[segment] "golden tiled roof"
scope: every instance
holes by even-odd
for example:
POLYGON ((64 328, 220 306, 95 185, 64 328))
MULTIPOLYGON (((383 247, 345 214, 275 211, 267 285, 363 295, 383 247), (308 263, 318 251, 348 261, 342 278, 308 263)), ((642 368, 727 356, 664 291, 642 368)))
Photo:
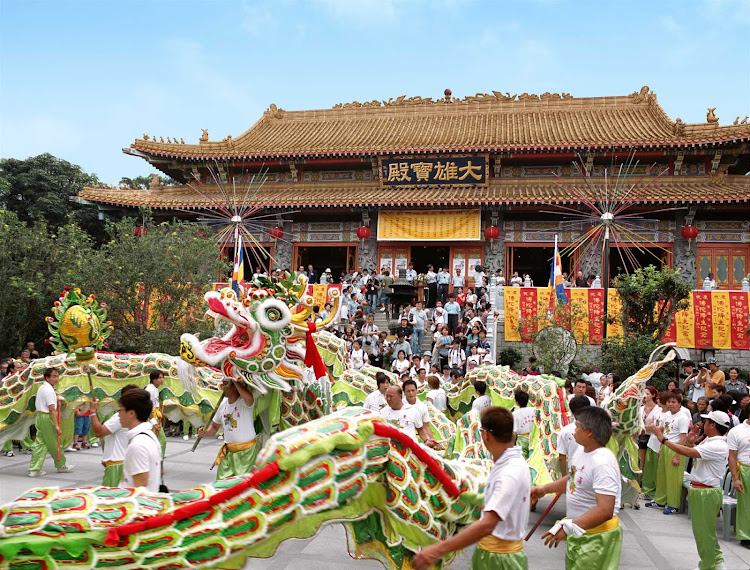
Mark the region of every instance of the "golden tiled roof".
MULTIPOLYGON (((330 183, 306 182, 267 184, 262 187, 252 202, 259 207, 273 208, 286 207, 301 208, 379 206, 395 206, 513 204, 572 203, 577 201, 554 179, 492 178, 488 186, 455 188, 420 187, 407 189, 381 188, 379 182, 336 182, 330 183)), ((717 176, 673 176, 641 181, 628 199, 632 203, 693 202, 750 202, 750 176, 721 175, 717 176)), ((161 186, 147 190, 97 188, 87 187, 80 192, 79 197, 89 201, 124 206, 175 209, 210 208, 223 201, 216 187, 204 186, 201 191, 206 197, 187 186, 161 186)), ((580 178, 565 178, 565 184, 575 184, 577 189, 588 193, 586 183, 580 178)), ((603 186, 605 179, 591 178, 595 186, 603 186)))
POLYGON ((706 124, 688 124, 669 118, 647 86, 628 96, 588 98, 575 98, 567 94, 520 95, 480 94, 459 100, 449 96, 435 101, 418 97, 385 102, 350 103, 327 110, 285 111, 272 105, 250 129, 238 137, 210 143, 205 129, 199 144, 185 144, 146 135, 132 144, 130 148, 154 157, 170 157, 180 159, 210 159, 224 157, 263 158, 305 156, 334 156, 426 152, 553 150, 585 148, 686 146, 723 143, 750 139, 750 125, 737 119, 733 125, 720 126, 712 108, 708 111, 706 124))

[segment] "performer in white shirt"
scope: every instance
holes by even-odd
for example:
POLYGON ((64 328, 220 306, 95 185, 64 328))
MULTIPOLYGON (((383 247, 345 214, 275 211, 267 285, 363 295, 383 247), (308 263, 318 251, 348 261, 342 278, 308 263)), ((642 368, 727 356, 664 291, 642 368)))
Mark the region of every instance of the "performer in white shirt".
POLYGON ((398 426, 404 432, 415 440, 418 433, 425 445, 429 447, 435 447, 436 441, 432 438, 423 422, 420 412, 414 407, 406 407, 403 402, 403 389, 399 386, 389 386, 386 393, 387 406, 381 409, 380 416, 387 421, 398 426))
POLYGON ((575 396, 585 396, 589 399, 591 406, 596 406, 597 404, 595 400, 589 396, 586 395, 587 384, 585 380, 581 379, 577 379, 573 387, 573 393, 568 395, 568 400, 572 399, 575 396))
POLYGON ((378 412, 387 405, 385 395, 388 388, 391 384, 389 379, 384 372, 378 372, 376 375, 376 379, 377 389, 367 396, 363 405, 367 409, 378 412))
POLYGON ((361 341, 358 339, 354 339, 352 343, 352 348, 350 354, 351 368, 358 371, 366 364, 369 363, 369 358, 366 352, 362 349, 361 345, 361 341))
POLYGON ((150 373, 150 382, 145 388, 150 396, 152 404, 152 409, 150 421, 153 427, 154 432, 159 442, 161 450, 162 458, 164 458, 166 453, 166 443, 167 443, 162 424, 163 420, 163 411, 161 405, 159 391, 164 382, 164 373, 159 370, 155 370, 150 373))
POLYGON ((520 445, 524 459, 528 459, 529 455, 529 437, 533 426, 535 415, 535 409, 527 407, 529 397, 528 393, 520 389, 514 390, 514 396, 516 404, 516 409, 513 413, 514 421, 514 433, 516 445, 520 445))
POLYGON ((149 420, 152 410, 152 404, 151 395, 144 389, 132 389, 121 395, 120 402, 119 418, 123 428, 127 429, 128 445, 126 450, 123 468, 123 482, 121 486, 127 488, 146 487, 149 491, 158 492, 161 484, 161 456, 159 442, 153 431, 153 427, 149 420))
POLYGON ((441 386, 440 378, 434 374, 427 377, 427 382, 430 389, 426 396, 426 400, 432 404, 439 411, 445 412, 447 409, 447 395, 445 391, 441 386))
POLYGON ((472 558, 471 567, 475 569, 511 570, 528 568, 528 562, 523 547, 523 541, 529 517, 530 470, 513 441, 513 416, 506 408, 490 407, 481 413, 481 435, 483 443, 492 456, 494 463, 485 487, 483 513, 481 519, 451 538, 422 549, 412 561, 413 568, 420 570, 432 567, 445 555, 479 542, 472 558))
MULTIPOLYGON (((128 430, 122 426, 118 412, 114 414, 102 425, 97 415, 99 400, 94 398, 90 404, 92 428, 96 437, 103 438, 103 452, 102 463, 104 467, 104 473, 102 483, 102 487, 117 487, 121 484, 123 477, 123 466, 129 439, 127 435, 128 430)), ((123 387, 120 392, 121 396, 131 389, 138 389, 136 385, 130 384, 123 387)))
POLYGON ((411 407, 415 408, 419 414, 425 427, 430 435, 436 435, 432 428, 428 406, 417 397, 418 390, 417 381, 410 379, 403 382, 402 386, 404 401, 404 407, 408 408, 411 407))
POLYGON ((727 464, 729 449, 725 436, 730 426, 729 416, 723 411, 712 411, 701 416, 706 439, 694 447, 689 447, 686 443, 695 443, 701 428, 695 425, 685 443, 676 443, 660 426, 655 427, 653 432, 664 446, 662 453, 668 449, 681 456, 693 458, 697 460, 689 475, 690 485, 688 499, 690 507, 692 528, 700 560, 699 568, 714 569, 724 568, 723 558, 716 535, 716 521, 723 502, 722 484, 727 464))
POLYGON ((542 538, 549 547, 556 546, 563 541, 567 540, 566 559, 566 570, 617 570, 619 563, 622 541, 622 530, 617 516, 621 499, 621 477, 617 459, 606 446, 612 434, 611 419, 606 411, 593 405, 580 410, 576 418, 575 440, 582 447, 570 459, 570 474, 554 482, 531 489, 532 502, 549 493, 566 492, 567 517, 553 526, 542 538))
POLYGON ((729 453, 729 467, 737 494, 736 537, 743 547, 750 549, 750 417, 744 422, 730 430, 727 438, 729 453))
POLYGON ((472 404, 472 410, 482 413, 481 412, 492 405, 491 397, 486 394, 487 386, 486 382, 479 380, 473 384, 476 393, 476 397, 472 404))
POLYGON ((37 436, 32 447, 32 455, 29 470, 29 477, 37 477, 47 475, 42 469, 47 452, 52 456, 57 472, 66 473, 73 471, 74 466, 66 464, 66 459, 60 441, 62 430, 58 413, 58 403, 55 388, 59 380, 59 371, 54 368, 48 368, 43 372, 44 382, 39 386, 35 400, 35 407, 36 411, 35 426, 37 430, 37 436))
POLYGON ((573 417, 573 421, 563 427, 558 435, 558 448, 560 473, 562 477, 568 473, 568 461, 581 447, 575 439, 576 423, 575 417, 579 411, 590 406, 589 398, 582 396, 576 396, 569 401, 570 410, 573 417))
POLYGON ((254 397, 251 391, 239 380, 230 381, 226 377, 223 382, 226 397, 221 403, 214 416, 210 425, 206 431, 202 425, 198 431, 198 436, 213 435, 223 428, 224 438, 224 443, 212 467, 217 466, 217 480, 233 476, 248 474, 254 466, 259 452, 259 447, 256 443, 256 434, 254 424, 254 397))
MULTIPOLYGON (((656 487, 653 501, 646 503, 645 507, 662 508, 665 515, 677 514, 680 503, 685 463, 685 457, 668 448, 662 448, 659 456, 657 468, 656 487)), ((682 394, 664 391, 660 395, 660 401, 666 405, 667 413, 662 416, 663 428, 654 425, 662 431, 667 439, 684 446, 687 441, 687 436, 690 426, 690 421, 686 415, 681 412, 682 394)), ((652 433, 657 433, 651 429, 652 433)))

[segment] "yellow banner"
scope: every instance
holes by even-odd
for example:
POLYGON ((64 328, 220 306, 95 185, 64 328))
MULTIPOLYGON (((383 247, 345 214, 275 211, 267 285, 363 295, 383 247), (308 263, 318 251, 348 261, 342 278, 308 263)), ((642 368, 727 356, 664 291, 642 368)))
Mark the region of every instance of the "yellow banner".
POLYGON ((713 347, 720 349, 731 349, 731 321, 729 295, 729 291, 712 291, 711 297, 712 307, 713 347))
POLYGON ((616 289, 608 289, 608 306, 607 313, 610 318, 614 319, 613 323, 607 325, 607 337, 610 338, 622 335, 622 328, 620 318, 620 314, 622 306, 619 295, 616 289))
POLYGON ((550 312, 550 298, 552 294, 552 290, 548 288, 539 288, 537 291, 537 318, 538 316, 537 325, 537 332, 551 324, 548 318, 541 318, 547 316, 550 312))
POLYGON ((504 287, 505 319, 505 341, 521 341, 520 333, 518 329, 520 312, 520 287, 504 287))
POLYGON ((589 310, 588 295, 589 289, 577 288, 572 288, 570 291, 571 295, 570 300, 573 307, 580 312, 580 318, 576 323, 575 329, 573 332, 576 340, 580 345, 585 339, 588 343, 589 323, 589 310))
POLYGON ((677 346, 682 347, 695 347, 695 319, 693 303, 693 296, 690 294, 688 309, 675 313, 676 337, 677 346))
POLYGON ((481 212, 477 210, 427 211, 379 211, 377 241, 479 241, 481 237, 481 212))

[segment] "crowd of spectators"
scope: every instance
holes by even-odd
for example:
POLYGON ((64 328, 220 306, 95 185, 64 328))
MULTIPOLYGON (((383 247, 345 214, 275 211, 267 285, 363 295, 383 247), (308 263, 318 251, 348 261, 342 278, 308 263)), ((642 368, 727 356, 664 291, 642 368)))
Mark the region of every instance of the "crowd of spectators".
MULTIPOLYGON (((391 301, 394 278, 386 267, 375 273, 361 267, 350 274, 342 272, 339 282, 342 286, 342 299, 336 320, 335 333, 345 341, 352 367, 358 369, 368 364, 391 370, 422 385, 429 375, 442 375, 460 380, 466 372, 492 361, 487 333, 487 321, 491 311, 486 274, 480 266, 475 267, 475 287, 469 286, 459 267, 452 274, 445 268, 439 268, 436 273, 431 265, 426 274, 417 274, 412 263, 406 271, 406 280, 423 287, 422 300, 395 306, 391 301), (377 311, 383 312, 396 326, 383 331, 376 325, 374 316, 377 311)), ((310 265, 306 270, 302 265, 298 270, 308 276, 310 282, 333 283, 329 268, 320 274, 310 265)), ((320 322, 329 317, 332 307, 327 302, 321 311, 319 306, 316 320, 320 322)))

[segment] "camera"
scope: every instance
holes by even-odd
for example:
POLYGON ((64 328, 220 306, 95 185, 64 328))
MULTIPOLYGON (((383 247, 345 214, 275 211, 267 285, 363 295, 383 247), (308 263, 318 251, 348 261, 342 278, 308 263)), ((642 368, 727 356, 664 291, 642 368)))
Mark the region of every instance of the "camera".
POLYGON ((699 368, 703 369, 708 367, 706 362, 700 362, 699 364, 699 368))

